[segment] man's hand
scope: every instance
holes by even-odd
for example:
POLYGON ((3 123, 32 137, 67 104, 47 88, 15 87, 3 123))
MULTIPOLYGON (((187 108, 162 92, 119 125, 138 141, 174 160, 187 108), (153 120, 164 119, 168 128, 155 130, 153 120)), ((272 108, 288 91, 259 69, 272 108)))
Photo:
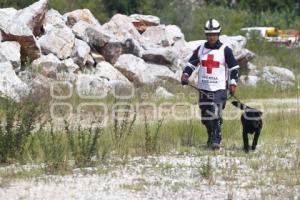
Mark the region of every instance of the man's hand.
POLYGON ((184 85, 188 85, 189 81, 188 82, 189 76, 186 74, 182 74, 181 79, 181 84, 184 85))
POLYGON ((237 89, 237 86, 234 84, 230 84, 229 89, 230 94, 233 95, 234 95, 237 89))

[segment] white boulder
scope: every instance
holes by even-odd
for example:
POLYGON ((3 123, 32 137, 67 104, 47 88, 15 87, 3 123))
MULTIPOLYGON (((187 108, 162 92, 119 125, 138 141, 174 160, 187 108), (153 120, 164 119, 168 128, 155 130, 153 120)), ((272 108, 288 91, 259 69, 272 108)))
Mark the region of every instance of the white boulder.
POLYGON ((51 32, 49 31, 56 27, 62 27, 66 26, 62 15, 57 11, 53 9, 51 9, 46 13, 45 18, 43 23, 43 27, 46 33, 51 32))
POLYGON ((45 15, 48 9, 48 4, 49 4, 48 0, 41 0, 21 10, 17 11, 16 15, 14 17, 15 19, 20 21, 27 25, 32 31, 35 36, 40 35, 42 32, 43 21, 45 17, 45 15))
POLYGON ((167 67, 162 65, 158 65, 145 63, 146 62, 142 59, 133 55, 129 54, 122 54, 118 59, 115 65, 116 68, 126 77, 133 83, 136 85, 143 84, 152 83, 163 80, 164 79, 176 79, 174 73, 167 67))
POLYGON ((72 27, 74 25, 78 22, 80 21, 84 21, 94 26, 98 26, 100 25, 98 21, 93 15, 90 10, 86 9, 80 9, 64 14, 64 17, 68 25, 72 27))
POLYGON ((271 84, 278 84, 283 86, 287 86, 294 85, 296 80, 295 74, 290 70, 286 68, 273 66, 267 66, 263 68, 263 73, 262 78, 266 81, 271 84))
POLYGON ((2 8, 0 9, 0 13, 4 14, 5 15, 12 16, 16 15, 17 11, 15 8, 11 7, 9 8, 2 8))
POLYGON ((240 80, 242 84, 249 86, 256 86, 258 82, 259 80, 260 82, 260 77, 252 75, 245 76, 243 75, 241 76, 240 76, 239 80, 240 80))
POLYGON ((129 16, 132 20, 132 22, 138 31, 141 33, 145 32, 146 29, 151 26, 158 26, 160 23, 160 19, 158 17, 150 15, 133 14, 129 16))
POLYGON ((52 53, 61 59, 66 59, 72 56, 74 45, 75 47, 75 37, 71 29, 66 26, 62 26, 64 27, 55 27, 48 32, 47 34, 42 36, 38 41, 38 42, 41 47, 43 53, 46 54, 52 53))
POLYGON ((0 43, 0 62, 3 62, 10 61, 14 68, 19 68, 21 64, 21 58, 20 49, 21 47, 19 43, 18 42, 8 41, 6 42, 0 43))
POLYGON ((125 38, 131 38, 139 42, 143 42, 144 40, 143 38, 133 24, 131 18, 125 15, 119 14, 115 14, 110 20, 110 21, 104 24, 103 27, 113 33, 119 40, 123 40, 125 38))
POLYGON ((14 100, 19 101, 22 97, 27 95, 29 92, 29 88, 16 74, 10 62, 2 62, 4 63, 0 63, 0 95, 3 97, 8 97, 14 100))
POLYGON ((158 26, 154 26, 147 28, 145 32, 141 35, 148 39, 148 41, 153 42, 151 43, 157 44, 163 46, 169 46, 173 45, 176 41, 180 40, 184 40, 184 36, 179 27, 175 25, 170 25, 166 26, 164 25, 160 25, 158 26))
POLYGON ((109 63, 104 61, 99 63, 98 63, 95 69, 95 75, 100 76, 100 77, 105 78, 109 81, 120 81, 126 83, 130 83, 128 79, 120 72, 114 67, 109 63))
POLYGON ((7 41, 14 41, 18 42, 21 46, 21 57, 22 61, 26 61, 27 59, 34 60, 40 57, 41 52, 34 35, 30 28, 25 24, 16 18, 6 10, 6 12, 2 11, 2 13, 0 10, 0 28, 2 39, 2 40, 7 41))

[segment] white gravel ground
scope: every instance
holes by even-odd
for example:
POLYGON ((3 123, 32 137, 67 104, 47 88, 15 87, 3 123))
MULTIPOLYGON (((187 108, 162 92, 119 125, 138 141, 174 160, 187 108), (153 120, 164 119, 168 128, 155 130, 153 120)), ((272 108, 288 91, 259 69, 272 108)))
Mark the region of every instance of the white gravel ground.
MULTIPOLYGON (((295 169, 295 165, 299 166, 299 162, 296 149, 299 148, 299 144, 295 143, 289 145, 286 149, 278 148, 273 151, 258 151, 245 156, 245 154, 222 150, 215 155, 211 152, 197 153, 196 151, 183 154, 173 152, 167 155, 143 157, 131 157, 124 161, 116 158, 95 168, 75 169, 73 175, 60 176, 46 175, 39 177, 24 179, 14 179, 0 187, 0 200, 28 199, 40 200, 91 199, 120 199, 124 200, 145 199, 234 199, 238 200, 247 199, 273 199, 289 199, 298 200, 300 196, 299 176, 296 182, 292 179, 298 177, 284 177, 284 181, 276 176, 282 169, 289 170, 295 169)), ((2 172, 6 170, 20 170, 20 167, 12 166, 0 168, 2 172)), ((22 170, 31 170, 27 167, 22 167, 22 170)), ((38 168, 33 166, 32 169, 38 168)))

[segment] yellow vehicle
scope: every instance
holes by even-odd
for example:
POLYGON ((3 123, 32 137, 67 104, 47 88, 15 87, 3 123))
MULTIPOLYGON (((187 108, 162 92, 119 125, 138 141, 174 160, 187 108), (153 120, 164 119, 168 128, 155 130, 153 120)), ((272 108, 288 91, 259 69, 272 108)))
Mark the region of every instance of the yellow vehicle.
POLYGON ((254 32, 258 33, 261 37, 278 37, 279 35, 279 30, 277 28, 273 27, 246 27, 248 28, 243 28, 240 30, 244 31, 249 34, 250 32, 254 32))
POLYGON ((265 32, 265 36, 268 37, 278 37, 279 36, 281 31, 274 27, 268 27, 270 28, 266 28, 265 32))

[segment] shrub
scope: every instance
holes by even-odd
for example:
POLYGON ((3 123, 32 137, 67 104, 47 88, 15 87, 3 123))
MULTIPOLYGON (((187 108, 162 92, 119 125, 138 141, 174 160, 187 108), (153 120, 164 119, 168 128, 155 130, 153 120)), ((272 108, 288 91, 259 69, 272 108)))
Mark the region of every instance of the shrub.
POLYGON ((75 162, 75 165, 79 167, 91 166, 93 164, 93 160, 92 160, 97 154, 98 149, 99 147, 98 142, 102 132, 101 128, 97 127, 94 130, 92 127, 86 130, 81 130, 80 125, 77 130, 78 131, 71 131, 67 122, 65 122, 65 129, 68 141, 68 144, 73 158, 75 162))
POLYGON ((0 127, 0 162, 5 163, 15 159, 22 151, 24 143, 28 137, 32 134, 37 123, 40 118, 41 114, 41 108, 39 104, 35 101, 28 97, 28 98, 19 103, 13 101, 8 99, 1 99, 1 107, 3 110, 0 127))

